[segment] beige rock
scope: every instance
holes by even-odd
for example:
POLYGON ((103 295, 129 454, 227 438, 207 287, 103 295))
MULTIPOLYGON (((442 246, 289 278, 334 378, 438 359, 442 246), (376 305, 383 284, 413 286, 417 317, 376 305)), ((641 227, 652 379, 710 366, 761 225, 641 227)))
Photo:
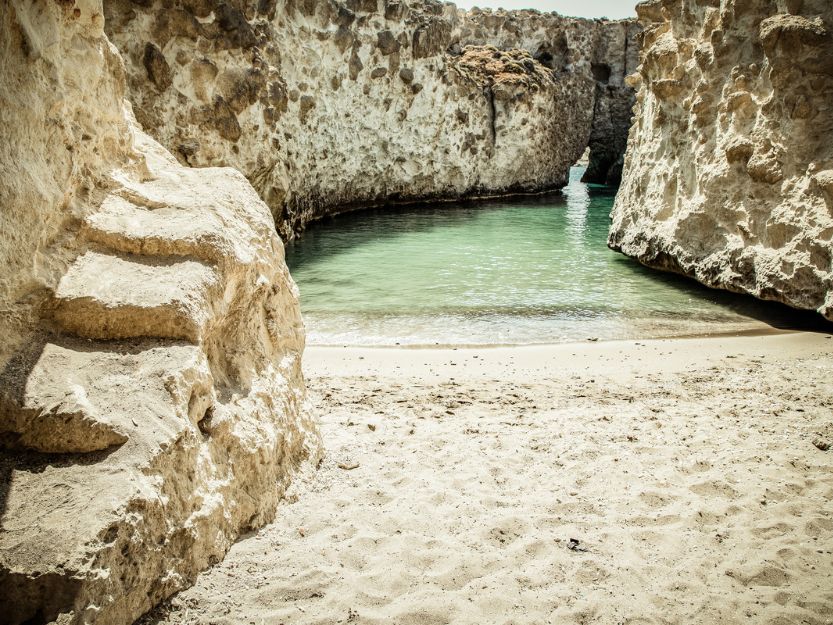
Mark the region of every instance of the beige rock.
POLYGON ((55 317, 64 330, 83 337, 106 339, 152 336, 200 342, 211 317, 210 291, 217 291, 219 280, 212 268, 197 261, 161 262, 154 257, 149 261, 93 252, 87 252, 78 258, 59 282, 55 297, 56 303, 55 317))
POLYGON ((381 203, 547 190, 565 185, 570 167, 591 144, 590 180, 617 181, 631 115, 633 91, 623 80, 636 66, 637 24, 566 18, 536 11, 461 11, 433 0, 318 2, 293 0, 226 2, 176 2, 115 0, 105 3, 107 32, 126 58, 130 96, 140 122, 183 163, 195 166, 230 165, 243 172, 272 210, 280 235, 290 239, 312 219, 357 207, 381 203), (492 46, 500 71, 472 65, 467 47, 492 46))
MULTIPOLYGON (((138 127, 124 99, 123 63, 104 35, 101 0, 56 3, 43 0, 13 0, 0 5, 0 124, 5 128, 0 146, 0 327, 0 470, 3 486, 0 492, 0 620, 4 623, 130 623, 161 600, 194 581, 196 574, 221 558, 239 534, 270 521, 298 463, 321 452, 316 426, 307 414, 300 362, 304 339, 295 286, 288 273, 269 211, 242 175, 232 169, 186 169, 138 127)), ((163 88, 165 72, 158 55, 149 53, 149 63, 163 88)))
POLYGON ((648 265, 689 275, 708 285, 818 311, 833 320, 833 175, 833 108, 833 4, 819 0, 799 2, 743 2, 735 0, 708 3, 691 0, 652 0, 637 7, 645 28, 635 122, 630 134, 623 182, 615 204, 609 244, 648 265))

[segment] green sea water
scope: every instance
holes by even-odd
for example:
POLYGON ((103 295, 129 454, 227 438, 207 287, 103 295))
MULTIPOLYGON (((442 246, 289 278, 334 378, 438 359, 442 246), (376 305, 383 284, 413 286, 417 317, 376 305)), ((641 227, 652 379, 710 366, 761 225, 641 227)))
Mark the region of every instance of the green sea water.
POLYGON ((311 226, 300 239, 287 245, 287 262, 300 289, 309 345, 483 345, 553 343, 592 339, 604 340, 737 332, 790 322, 785 308, 767 306, 749 298, 707 289, 688 280, 644 268, 631 259, 607 249, 606 240, 615 189, 580 183, 581 168, 573 168, 570 183, 561 193, 495 202, 442 204, 350 213, 311 226))

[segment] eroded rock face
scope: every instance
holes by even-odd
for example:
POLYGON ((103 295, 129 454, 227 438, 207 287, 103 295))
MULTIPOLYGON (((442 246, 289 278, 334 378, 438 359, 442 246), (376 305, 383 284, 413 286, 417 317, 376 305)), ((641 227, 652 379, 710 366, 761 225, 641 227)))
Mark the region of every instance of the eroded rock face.
POLYGON ((636 23, 571 19, 535 11, 459 12, 453 5, 427 0, 409 2, 390 0, 288 0, 227 2, 222 0, 115 0, 106 3, 108 33, 126 58, 130 93, 139 121, 182 162, 193 166, 231 165, 244 173, 272 210, 280 234, 289 239, 309 221, 328 214, 376 203, 544 190, 565 185, 569 167, 591 142, 593 180, 616 180, 630 120, 632 91, 623 78, 636 67, 636 23), (496 68, 484 60, 491 53, 496 68))
POLYGON ((614 209, 609 244, 648 265, 687 274, 708 285, 746 293, 806 309, 814 309, 833 319, 831 256, 833 249, 833 73, 833 5, 826 0, 727 0, 706 2, 690 0, 652 0, 637 7, 645 29, 636 120, 630 135, 624 178, 614 209))
MULTIPOLYGON (((125 80, 121 59, 104 35, 102 0, 66 2, 14 0, 0 5, 0 121, 4 129, 0 149, 0 268, 0 441, 4 450, 0 455, 0 620, 4 623, 129 623, 171 593, 190 584, 198 572, 219 559, 240 533, 269 521, 297 463, 320 449, 316 429, 304 410, 304 386, 299 364, 304 338, 297 298, 269 212, 242 175, 232 169, 186 169, 138 127, 124 98, 125 80)), ((149 64, 164 85, 158 54, 148 54, 149 64)))

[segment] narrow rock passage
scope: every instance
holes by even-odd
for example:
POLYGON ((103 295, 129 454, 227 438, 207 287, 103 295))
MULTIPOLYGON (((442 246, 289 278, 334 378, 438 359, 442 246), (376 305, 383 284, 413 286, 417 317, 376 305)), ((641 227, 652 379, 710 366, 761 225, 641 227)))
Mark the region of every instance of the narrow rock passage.
POLYGON ((313 402, 320 415, 328 456, 282 507, 276 522, 236 544, 223 562, 201 576, 196 584, 144 621, 148 623, 389 623, 422 625, 438 623, 821 623, 830 618, 833 601, 833 454, 815 446, 833 438, 830 340, 819 334, 721 339, 652 341, 488 350, 308 350, 307 371, 313 402))

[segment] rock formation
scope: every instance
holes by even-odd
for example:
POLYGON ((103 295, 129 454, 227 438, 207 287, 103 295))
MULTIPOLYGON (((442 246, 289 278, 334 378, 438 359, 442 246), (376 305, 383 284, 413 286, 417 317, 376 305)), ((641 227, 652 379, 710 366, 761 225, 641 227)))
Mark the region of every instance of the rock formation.
POLYGON ((833 5, 827 0, 652 0, 637 7, 644 29, 635 124, 630 134, 623 181, 615 205, 609 244, 648 265, 688 275, 707 285, 750 294, 805 309, 814 309, 833 320, 833 142, 833 5))
POLYGON ((304 340, 295 287, 287 271, 269 211, 242 175, 231 169, 186 169, 138 127, 125 100, 125 74, 120 56, 104 36, 102 0, 10 0, 0 5, 0 204, 0 328, 0 472, 0 621, 4 623, 129 623, 171 593, 189 584, 198 572, 219 559, 239 534, 269 521, 297 463, 320 448, 315 427, 306 416, 300 360, 304 340))
POLYGON ((289 239, 310 220, 354 207, 378 203, 545 190, 565 185, 570 166, 590 142, 592 154, 589 176, 595 181, 616 180, 629 125, 633 90, 624 84, 624 77, 636 68, 636 23, 573 19, 534 11, 465 12, 434 0, 323 0, 242 0, 112 0, 105 3, 107 31, 126 59, 129 93, 139 121, 184 164, 195 166, 231 165, 244 173, 272 210, 280 234, 289 239))

